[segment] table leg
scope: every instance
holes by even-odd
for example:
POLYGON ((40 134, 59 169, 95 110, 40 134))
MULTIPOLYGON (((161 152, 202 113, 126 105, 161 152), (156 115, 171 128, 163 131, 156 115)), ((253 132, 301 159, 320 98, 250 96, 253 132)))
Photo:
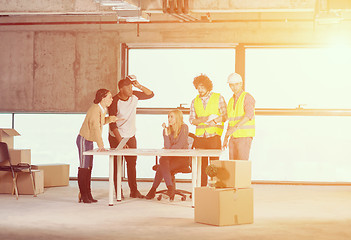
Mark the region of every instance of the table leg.
POLYGON ((114 188, 113 173, 113 169, 114 169, 113 167, 114 157, 115 156, 111 155, 109 157, 109 206, 113 206, 113 196, 114 188))
POLYGON ((197 159, 194 155, 192 158, 192 207, 194 207, 194 206, 195 200, 194 202, 195 196, 195 188, 197 185, 197 159))
POLYGON ((202 162, 202 158, 203 157, 199 156, 197 158, 197 180, 196 185, 197 187, 201 187, 201 178, 202 162))
POLYGON ((122 156, 117 156, 117 201, 121 201, 121 188, 122 172, 122 156))

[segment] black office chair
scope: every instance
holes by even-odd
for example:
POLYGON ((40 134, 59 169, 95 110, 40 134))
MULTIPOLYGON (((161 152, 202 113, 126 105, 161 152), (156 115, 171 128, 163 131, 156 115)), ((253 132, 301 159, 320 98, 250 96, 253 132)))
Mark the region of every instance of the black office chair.
MULTIPOLYGON (((189 157, 187 165, 172 171, 171 170, 172 182, 175 189, 175 195, 177 195, 181 196, 181 201, 185 201, 187 197, 188 194, 191 199, 192 197, 192 192, 176 188, 176 182, 175 175, 178 173, 190 173, 192 172, 191 165, 191 158, 189 157)), ((196 137, 194 133, 189 133, 188 138, 189 145, 189 149, 192 149, 194 146, 194 142, 196 137)), ((168 197, 167 193, 168 189, 164 189, 164 190, 157 191, 156 194, 159 194, 157 198, 160 201, 162 199, 163 195, 167 195, 168 197)), ((157 155, 156 157, 156 165, 153 166, 153 170, 156 171, 159 165, 159 161, 157 155)))
POLYGON ((36 197, 35 188, 35 184, 33 179, 33 175, 31 169, 31 165, 26 163, 20 163, 16 165, 12 165, 11 162, 8 147, 6 143, 2 142, 0 142, 0 171, 5 171, 12 172, 13 184, 13 186, 12 195, 14 190, 15 192, 17 201, 18 199, 18 190, 16 181, 17 179, 17 173, 20 172, 29 172, 31 177, 32 184, 34 196, 36 197), (10 164, 6 166, 6 163, 10 164))

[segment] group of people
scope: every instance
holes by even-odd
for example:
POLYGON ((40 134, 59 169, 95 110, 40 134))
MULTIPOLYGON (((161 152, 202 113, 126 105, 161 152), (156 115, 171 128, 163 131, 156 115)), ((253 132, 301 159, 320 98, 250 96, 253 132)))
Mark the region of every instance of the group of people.
MULTIPOLYGON (((241 76, 236 73, 231 73, 228 78, 227 82, 233 93, 227 105, 225 99, 221 94, 212 92, 213 83, 207 76, 202 74, 194 78, 193 84, 199 93, 191 102, 189 122, 196 127, 193 147, 197 149, 220 149, 229 147, 229 158, 235 160, 248 160, 252 140, 255 135, 255 100, 251 95, 243 90, 243 82, 241 76), (228 125, 222 144, 221 139, 224 128, 224 124, 228 119, 228 125)), ((136 131, 136 126, 135 122, 137 105, 138 101, 153 98, 154 92, 140 84, 133 74, 118 82, 119 92, 113 97, 108 89, 98 89, 93 105, 89 108, 77 139, 80 164, 78 170, 79 202, 89 203, 96 202, 91 193, 91 172, 93 165, 93 155, 83 155, 83 151, 93 150, 93 142, 97 143, 100 152, 105 150, 102 138, 102 128, 104 124, 109 124, 109 142, 111 148, 116 148, 123 138, 130 138, 124 148, 137 148, 136 131), (138 91, 133 90, 133 86, 138 89, 138 91), (105 117, 108 111, 109 117, 105 117)), ((175 190, 172 182, 171 171, 189 165, 189 159, 185 157, 175 157, 167 156, 161 157, 156 172, 152 187, 145 197, 138 191, 136 177, 136 156, 124 156, 127 166, 128 183, 130 190, 130 197, 151 199, 155 198, 156 190, 164 178, 170 200, 174 200, 175 190)), ((188 141, 189 129, 183 120, 183 113, 177 109, 168 112, 168 126, 163 122, 164 149, 185 149, 189 147, 188 141)), ((208 178, 205 171, 209 161, 208 157, 202 157, 201 186, 206 186, 208 178)), ((117 162, 115 158, 114 167, 114 173, 115 191, 117 188, 117 162)), ((214 160, 219 158, 210 158, 214 160)), ((122 199, 124 198, 122 191, 122 199)))

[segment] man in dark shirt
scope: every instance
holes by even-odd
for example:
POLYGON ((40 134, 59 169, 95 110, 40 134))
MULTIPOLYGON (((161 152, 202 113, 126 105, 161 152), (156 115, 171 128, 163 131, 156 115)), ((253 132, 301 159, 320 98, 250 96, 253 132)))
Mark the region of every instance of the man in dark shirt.
MULTIPOLYGON (((119 93, 113 97, 113 101, 110 107, 108 108, 110 116, 117 116, 121 121, 110 124, 109 138, 110 148, 116 148, 122 139, 123 138, 129 138, 129 139, 125 147, 130 148, 137 148, 137 142, 135 137, 136 129, 135 119, 138 100, 144 100, 152 98, 155 95, 152 91, 139 83, 134 75, 131 75, 124 79, 121 79, 118 83, 119 93), (142 91, 133 91, 133 86, 141 90, 142 91)), ((124 156, 127 166, 128 183, 130 190, 130 197, 135 198, 143 198, 144 196, 137 190, 136 173, 136 164, 137 156, 124 156)), ((115 156, 114 163, 114 177, 115 189, 117 192, 117 159, 115 156)))

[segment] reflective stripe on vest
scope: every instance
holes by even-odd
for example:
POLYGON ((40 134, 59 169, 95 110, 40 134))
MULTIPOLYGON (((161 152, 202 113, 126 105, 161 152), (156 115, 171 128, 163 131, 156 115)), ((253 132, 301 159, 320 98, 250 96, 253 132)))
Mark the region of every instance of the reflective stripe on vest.
MULTIPOLYGON (((234 98, 232 97, 229 101, 227 109, 228 118, 229 122, 229 126, 235 126, 242 118, 245 114, 244 105, 245 95, 246 97, 247 92, 243 92, 240 96, 234 107, 234 98)), ((231 136, 235 138, 246 137, 254 137, 255 135, 255 115, 254 115, 253 119, 248 121, 232 134, 231 136)))
MULTIPOLYGON (((218 93, 212 93, 208 102, 206 106, 206 109, 204 109, 203 103, 199 95, 195 98, 194 105, 195 110, 197 117, 204 117, 212 115, 215 115, 220 116, 219 105, 219 100, 220 94, 218 93)), ((208 124, 202 123, 197 126, 196 127, 195 135, 197 136, 201 136, 206 132, 210 134, 216 134, 220 136, 221 136, 224 128, 224 124, 225 123, 221 122, 222 123, 215 126, 209 126, 208 124)))

